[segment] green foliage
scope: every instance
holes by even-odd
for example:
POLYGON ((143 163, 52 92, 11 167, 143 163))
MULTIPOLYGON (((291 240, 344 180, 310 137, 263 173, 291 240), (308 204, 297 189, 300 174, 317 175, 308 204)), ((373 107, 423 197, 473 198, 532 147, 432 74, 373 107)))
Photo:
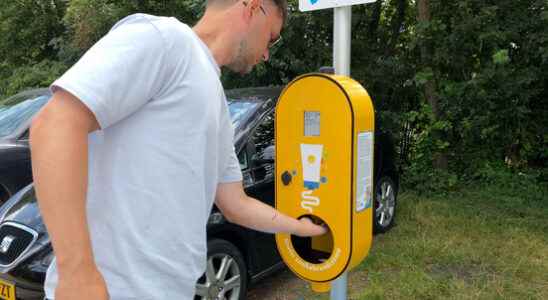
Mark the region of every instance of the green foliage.
MULTIPOLYGON (((488 3, 473 1, 461 1, 448 3, 444 1, 430 1, 432 20, 411 26, 417 33, 408 45, 410 50, 416 51, 421 42, 430 48, 432 55, 428 59, 430 66, 418 68, 411 78, 418 93, 427 81, 436 80, 441 115, 436 123, 424 107, 425 100, 419 95, 420 101, 404 111, 402 122, 411 122, 414 129, 409 166, 405 167, 408 184, 422 191, 421 183, 438 183, 443 188, 451 188, 455 173, 459 179, 471 178, 488 162, 498 162, 519 169, 528 166, 547 168, 547 154, 548 102, 548 69, 547 58, 548 44, 547 19, 543 17, 548 8, 546 1, 532 1, 520 2, 503 0, 495 3, 488 3), (431 164, 436 153, 445 153, 449 159, 448 170, 432 170, 431 164)), ((415 53, 415 64, 420 65, 419 53, 415 53)))
POLYGON ((73 47, 83 52, 89 48, 102 36, 107 33, 110 28, 121 18, 125 16, 125 12, 120 6, 109 0, 74 0, 70 2, 63 20, 67 27, 71 42, 73 47))
POLYGON ((434 37, 436 49, 435 59, 444 114, 446 118, 453 126, 451 134, 453 156, 460 165, 459 172, 475 167, 477 159, 511 160, 514 165, 521 165, 538 160, 543 155, 540 150, 547 145, 543 136, 548 126, 546 115, 548 107, 546 99, 548 95, 546 87, 548 66, 544 57, 548 48, 548 21, 539 17, 539 13, 548 8, 545 1, 498 1, 496 5, 488 5, 470 1, 460 1, 449 5, 433 2, 434 11, 437 16, 446 26, 441 34, 434 37))
POLYGON ((412 111, 406 114, 407 122, 413 124, 414 130, 412 134, 414 142, 409 149, 409 155, 413 158, 407 167, 404 168, 405 176, 402 183, 404 187, 409 187, 422 194, 435 194, 444 193, 453 190, 457 187, 458 179, 457 175, 453 171, 432 168, 433 163, 437 153, 444 153, 450 148, 450 144, 446 138, 439 138, 447 135, 445 134, 451 130, 451 124, 446 121, 435 120, 431 109, 428 105, 423 104, 418 111, 412 111))
POLYGON ((546 170, 534 170, 530 169, 522 170, 512 169, 500 162, 484 162, 482 166, 473 174, 469 181, 485 190, 490 190, 509 197, 519 197, 521 201, 525 203, 541 201, 548 203, 548 199, 545 194, 548 189, 548 173, 546 170))
POLYGON ((494 55, 493 53, 493 63, 497 65, 501 65, 509 63, 510 60, 509 55, 509 51, 506 49, 502 50, 498 50, 494 55))
POLYGON ((56 61, 44 60, 42 62, 28 66, 24 66, 14 69, 13 74, 4 81, 8 84, 2 87, 8 96, 27 89, 34 88, 46 87, 52 83, 52 82, 66 71, 66 65, 56 61))
MULTIPOLYGON (((482 180, 486 162, 503 164, 517 170, 531 167, 542 169, 548 167, 548 32, 548 4, 545 0, 453 1, 429 0, 430 20, 417 22, 417 1, 403 0, 380 0, 373 4, 353 6, 352 25, 351 73, 368 91, 373 100, 377 116, 377 123, 383 130, 392 132, 397 140, 409 139, 409 151, 403 154, 404 184, 423 192, 453 190, 458 182, 474 178, 482 180), (434 116, 425 96, 426 86, 433 87, 438 99, 439 116, 434 116), (433 169, 441 154, 447 158, 447 169, 433 169)), ((23 0, 5 2, 0 9, 0 97, 4 97, 26 88, 47 85, 71 65, 121 18, 136 12, 173 16, 192 26, 202 14, 205 2, 194 0, 93 0, 53 1, 23 0)), ((300 74, 317 71, 319 67, 332 65, 332 37, 333 15, 331 9, 304 13, 298 12, 298 0, 289 0, 289 22, 282 32, 283 39, 270 53, 270 59, 245 76, 224 72, 221 80, 227 88, 286 84, 300 74)))
POLYGON ((67 37, 71 47, 77 50, 77 58, 80 56, 96 42, 119 20, 128 15, 141 12, 159 15, 171 15, 188 24, 194 24, 202 13, 205 3, 201 1, 182 0, 164 1, 144 0, 140 1, 128 0, 74 0, 69 3, 63 21, 68 31, 67 37))
POLYGON ((13 66, 17 66, 36 63, 44 59, 55 59, 56 54, 53 48, 50 44, 51 40, 62 33, 63 29, 61 21, 65 8, 65 1, 60 1, 22 0, 20 1, 3 1, 0 10, 0 62, 13 66))
POLYGON ((19 1, 4 1, 0 8, 0 98, 21 91, 17 89, 46 83, 45 77, 51 77, 59 74, 59 72, 52 74, 44 74, 51 71, 57 57, 56 49, 51 42, 63 32, 62 18, 65 11, 65 1, 58 0, 50 1, 27 0, 19 1), (40 67, 47 68, 39 71, 40 67), (40 61, 45 63, 37 65, 40 61))

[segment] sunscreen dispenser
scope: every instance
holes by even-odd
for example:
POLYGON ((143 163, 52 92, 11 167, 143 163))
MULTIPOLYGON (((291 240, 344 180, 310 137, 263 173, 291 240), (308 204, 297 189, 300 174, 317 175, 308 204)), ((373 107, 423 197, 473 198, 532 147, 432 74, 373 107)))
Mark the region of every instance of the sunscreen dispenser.
POLYGON ((280 95, 276 108, 275 122, 276 156, 275 205, 278 210, 294 218, 310 217, 314 222, 326 224, 330 233, 316 237, 299 237, 284 233, 276 234, 276 244, 282 258, 286 264, 296 275, 312 283, 312 290, 325 293, 330 287, 329 283, 361 262, 367 255, 372 244, 373 208, 373 187, 374 109, 369 95, 359 83, 345 76, 312 73, 301 76, 289 83, 280 95))

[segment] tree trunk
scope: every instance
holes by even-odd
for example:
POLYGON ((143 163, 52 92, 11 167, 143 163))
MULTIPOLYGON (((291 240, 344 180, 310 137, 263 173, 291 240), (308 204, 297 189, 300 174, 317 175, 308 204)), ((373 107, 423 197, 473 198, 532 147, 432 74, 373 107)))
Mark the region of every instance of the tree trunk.
POLYGON ((377 36, 376 35, 380 20, 382 0, 377 0, 373 5, 373 10, 371 18, 369 25, 369 36, 373 37, 377 36))
MULTIPOLYGON (((435 121, 440 120, 441 118, 441 113, 439 107, 439 97, 437 93, 437 85, 435 75, 424 84, 424 92, 426 100, 432 109, 435 121)), ((421 65, 426 68, 429 68, 433 70, 431 62, 432 53, 431 48, 426 39, 423 37, 420 43, 421 57, 421 65)), ((430 22, 431 18, 429 0, 417 0, 418 14, 418 22, 430 22)), ((446 170, 448 166, 447 156, 446 153, 441 152, 434 154, 433 163, 433 167, 437 169, 442 169, 446 170)), ((441 139, 441 132, 433 132, 433 138, 437 140, 441 139)))
POLYGON ((395 15, 392 19, 391 24, 391 29, 392 33, 391 35, 385 51, 385 56, 390 56, 394 54, 396 45, 400 35, 402 25, 404 24, 407 7, 408 0, 398 0, 396 6, 396 10, 395 15))

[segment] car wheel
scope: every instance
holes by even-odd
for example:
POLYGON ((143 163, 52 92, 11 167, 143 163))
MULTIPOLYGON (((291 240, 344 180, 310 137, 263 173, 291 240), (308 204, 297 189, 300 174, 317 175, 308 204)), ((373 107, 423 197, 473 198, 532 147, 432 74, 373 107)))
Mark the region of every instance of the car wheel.
POLYGON ((383 233, 388 231, 393 226, 396 212, 396 186, 393 180, 387 176, 382 176, 377 182, 375 186, 374 217, 374 233, 383 233))
POLYGON ((205 274, 199 279, 196 285, 196 293, 195 300, 243 300, 246 298, 247 286, 247 269, 242 255, 238 249, 231 243, 220 239, 212 239, 208 244, 207 265, 205 274))

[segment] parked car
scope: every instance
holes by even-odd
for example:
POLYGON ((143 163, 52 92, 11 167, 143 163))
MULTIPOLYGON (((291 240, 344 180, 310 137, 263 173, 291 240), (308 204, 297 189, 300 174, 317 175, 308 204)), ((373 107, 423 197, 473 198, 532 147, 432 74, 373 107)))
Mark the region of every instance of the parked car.
POLYGON ((44 105, 51 96, 50 92, 46 89, 37 89, 17 94, 0 102, 0 205, 5 202, 8 198, 27 185, 32 181, 30 158, 30 154, 28 142, 28 130, 32 116, 44 105))
MULTIPOLYGON (((207 223, 208 253, 207 272, 197 282, 195 299, 214 299, 221 291, 226 299, 244 299, 248 285, 284 266, 277 252, 274 236, 241 227, 227 221, 218 209, 214 207, 207 223)), ((1 292, 6 291, 16 295, 17 299, 43 299, 42 286, 47 268, 53 259, 53 253, 48 234, 41 218, 32 184, 12 196, 7 203, 0 208, 0 299, 12 299, 1 292)), ((243 175, 243 183, 247 194, 273 206, 274 202, 274 107, 281 90, 280 88, 249 88, 227 91, 230 112, 235 129, 235 145, 243 175)), ((398 177, 394 160, 394 145, 388 133, 377 129, 375 141, 375 180, 376 184, 375 205, 376 210, 374 227, 376 232, 385 232, 393 225, 398 187, 398 177)))

